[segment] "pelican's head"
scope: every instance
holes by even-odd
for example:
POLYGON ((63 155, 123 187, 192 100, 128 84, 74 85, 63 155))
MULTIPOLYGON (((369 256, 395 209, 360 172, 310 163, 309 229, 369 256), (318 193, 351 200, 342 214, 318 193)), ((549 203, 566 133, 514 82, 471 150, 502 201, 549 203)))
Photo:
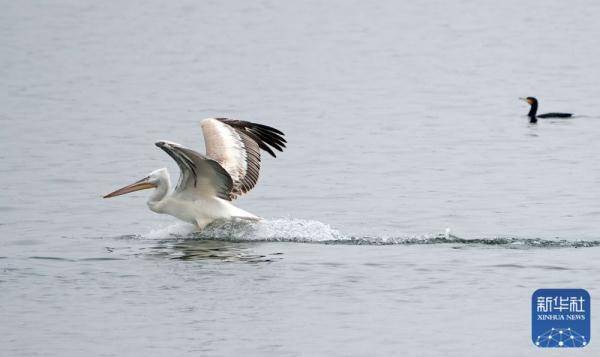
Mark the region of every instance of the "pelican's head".
POLYGON ((518 99, 525 101, 529 104, 532 105, 537 104, 538 101, 537 100, 535 97, 521 97, 518 99))
POLYGON ((104 196, 103 198, 109 198, 133 192, 146 189, 163 187, 166 183, 167 187, 170 179, 166 168, 162 168, 152 172, 147 176, 129 185, 119 189, 104 196))

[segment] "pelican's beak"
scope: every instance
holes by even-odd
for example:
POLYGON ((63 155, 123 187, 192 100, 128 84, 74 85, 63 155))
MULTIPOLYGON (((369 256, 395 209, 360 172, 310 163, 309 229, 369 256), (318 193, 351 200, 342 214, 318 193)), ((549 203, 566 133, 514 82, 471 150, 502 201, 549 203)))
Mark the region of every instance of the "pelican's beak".
POLYGON ((157 185, 149 182, 149 177, 146 177, 132 184, 119 189, 104 196, 103 198, 109 198, 129 193, 140 190, 148 189, 157 187, 157 185))

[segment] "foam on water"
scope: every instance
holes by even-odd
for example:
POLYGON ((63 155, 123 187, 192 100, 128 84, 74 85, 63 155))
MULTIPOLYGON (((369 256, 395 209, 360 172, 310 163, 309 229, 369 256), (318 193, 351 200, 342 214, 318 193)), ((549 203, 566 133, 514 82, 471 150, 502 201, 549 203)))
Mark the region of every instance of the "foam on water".
POLYGON ((434 236, 412 237, 353 237, 349 240, 341 243, 346 243, 360 245, 418 245, 449 244, 467 246, 501 246, 511 248, 572 248, 595 247, 600 246, 600 240, 574 240, 558 239, 552 240, 548 239, 534 238, 503 237, 485 238, 462 238, 455 236, 440 235, 434 236))
POLYGON ((165 227, 153 230, 142 236, 146 238, 154 239, 175 238, 187 238, 221 240, 238 241, 277 241, 300 242, 326 242, 348 240, 352 239, 328 225, 318 221, 297 219, 273 219, 256 222, 238 221, 222 221, 213 223, 200 232, 196 232, 192 225, 179 222, 165 227))
POLYGON ((180 221, 176 221, 176 222, 168 225, 155 228, 146 233, 135 237, 141 238, 154 239, 158 239, 173 238, 190 236, 196 231, 196 227, 190 224, 180 221))
POLYGON ((594 247, 600 246, 600 240, 570 240, 558 238, 554 239, 511 237, 493 237, 463 238, 451 234, 448 228, 444 232, 414 236, 403 235, 393 236, 355 236, 344 234, 327 224, 313 220, 291 219, 279 219, 265 220, 258 222, 236 221, 223 221, 213 223, 201 232, 197 232, 194 226, 181 222, 153 230, 146 234, 134 237, 152 239, 196 239, 241 242, 285 242, 358 245, 422 245, 449 244, 465 246, 502 246, 512 248, 571 248, 594 247))

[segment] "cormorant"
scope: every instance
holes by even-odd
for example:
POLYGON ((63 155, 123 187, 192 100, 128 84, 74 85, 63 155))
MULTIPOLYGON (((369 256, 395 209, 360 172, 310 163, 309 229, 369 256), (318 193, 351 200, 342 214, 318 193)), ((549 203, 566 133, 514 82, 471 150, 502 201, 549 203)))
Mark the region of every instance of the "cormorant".
POLYGON ((542 115, 537 115, 538 104, 538 100, 534 97, 528 97, 524 98, 518 98, 525 101, 531 105, 531 108, 528 114, 530 118, 530 123, 536 123, 538 118, 567 118, 572 117, 573 113, 557 113, 557 112, 541 114, 542 115))

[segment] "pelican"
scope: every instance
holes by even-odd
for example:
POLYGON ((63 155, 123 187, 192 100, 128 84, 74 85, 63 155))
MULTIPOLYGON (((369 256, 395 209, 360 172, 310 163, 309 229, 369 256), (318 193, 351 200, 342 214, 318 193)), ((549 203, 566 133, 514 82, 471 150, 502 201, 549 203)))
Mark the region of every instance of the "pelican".
POLYGON ((142 179, 108 194, 103 197, 108 198, 146 189, 154 189, 147 202, 149 210, 161 214, 167 214, 195 225, 201 230, 215 220, 236 218, 254 221, 261 218, 232 205, 231 201, 251 190, 256 185, 259 175, 261 156, 261 148, 275 158, 274 150, 283 151, 286 141, 282 132, 269 126, 245 121, 223 118, 210 118, 202 120, 201 125, 205 142, 206 156, 174 142, 159 141, 154 144, 172 157, 180 168, 180 176, 176 187, 172 190, 170 176, 166 168, 155 170, 142 179))

